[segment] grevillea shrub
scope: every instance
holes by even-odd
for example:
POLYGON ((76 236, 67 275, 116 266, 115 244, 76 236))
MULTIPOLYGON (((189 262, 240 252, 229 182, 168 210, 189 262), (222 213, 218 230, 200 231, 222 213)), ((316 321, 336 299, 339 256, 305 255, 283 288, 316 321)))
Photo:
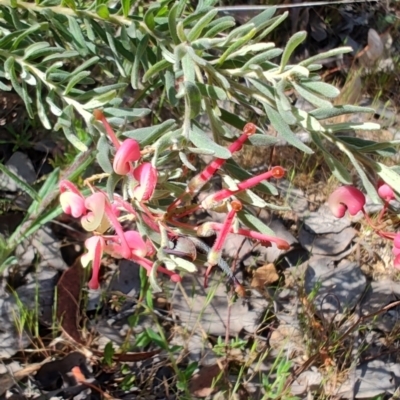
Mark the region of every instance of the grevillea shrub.
MULTIPOLYGON (((288 16, 270 7, 244 24, 238 26, 233 17, 221 14, 214 0, 198 1, 195 8, 187 1, 162 1, 136 7, 132 0, 80 2, 73 0, 37 0, 33 2, 14 0, 0 0, 2 19, 0 26, 0 89, 15 91, 24 101, 29 118, 37 119, 45 129, 60 131, 81 152, 95 153, 97 163, 104 173, 94 177, 84 176, 91 195, 82 195, 82 180, 75 174, 75 185, 65 178, 60 184, 62 210, 81 220, 82 227, 93 235, 85 243, 88 252, 81 258, 84 265, 92 264, 93 272, 90 287, 97 287, 102 253, 135 260, 148 271, 153 287, 157 288, 156 273, 164 273, 177 282, 180 278, 180 270, 193 271, 195 267, 195 250, 203 245, 198 236, 215 233, 217 238, 208 255, 208 266, 217 264, 226 271, 235 285, 240 288, 220 255, 227 233, 236 232, 267 244, 273 242, 284 249, 288 246, 250 212, 249 206, 268 207, 267 197, 278 193, 270 179, 280 179, 285 172, 280 166, 272 166, 256 177, 242 168, 231 157, 243 146, 270 146, 282 139, 305 153, 320 152, 337 179, 346 186, 352 182, 349 170, 329 151, 336 146, 351 162, 359 175, 369 196, 377 202, 382 201, 370 176, 378 177, 396 191, 400 186, 399 174, 379 160, 394 154, 394 142, 378 143, 347 136, 341 132, 380 128, 374 123, 334 123, 334 118, 345 114, 374 112, 372 109, 349 105, 333 105, 332 100, 340 94, 338 89, 320 79, 321 61, 329 57, 338 57, 353 49, 345 47, 318 54, 295 64, 291 63, 293 53, 306 37, 306 32, 296 32, 281 50, 269 40, 271 32, 288 16), (227 215, 223 223, 211 222, 202 227, 190 226, 186 217, 200 208, 224 211, 227 215), (207 193, 209 181, 217 172, 223 183, 223 189, 197 202, 199 192, 207 193), (299 95, 312 105, 311 111, 298 110, 292 103, 299 95), (135 221, 135 230, 124 230, 121 220, 129 217, 135 221), (304 144, 297 132, 308 132, 311 144, 304 144), (214 158, 207 166, 203 161, 203 154, 214 158), (184 243, 171 249, 170 240, 184 243)), ((21 237, 34 231, 29 222, 19 233, 21 237)), ((45 214, 46 201, 40 209, 45 214)), ((80 168, 76 162, 70 169, 80 168)))

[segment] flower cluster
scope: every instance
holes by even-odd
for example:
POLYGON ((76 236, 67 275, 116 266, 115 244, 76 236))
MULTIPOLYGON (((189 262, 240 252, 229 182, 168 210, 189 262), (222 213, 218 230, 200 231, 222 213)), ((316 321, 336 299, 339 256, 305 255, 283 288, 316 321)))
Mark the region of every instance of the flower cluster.
POLYGON ((377 222, 373 222, 369 217, 364 208, 366 202, 365 195, 358 189, 352 186, 342 186, 335 190, 330 196, 328 200, 328 204, 333 214, 338 218, 342 218, 347 211, 353 216, 360 212, 362 212, 370 227, 380 236, 386 239, 393 241, 394 267, 400 270, 400 233, 386 232, 379 228, 381 222, 384 215, 388 208, 390 201, 395 199, 394 191, 390 186, 382 181, 379 181, 377 187, 377 191, 384 203, 383 207, 378 217, 377 222))
MULTIPOLYGON (((190 241, 190 231, 194 237, 209 236, 216 233, 216 241, 208 253, 207 261, 208 267, 205 279, 205 285, 210 269, 217 264, 228 274, 235 286, 239 285, 237 281, 220 260, 223 247, 229 233, 234 232, 261 242, 268 246, 273 242, 281 249, 288 249, 289 245, 285 240, 243 228, 239 228, 236 219, 243 205, 233 196, 240 192, 252 188, 264 180, 272 178, 283 178, 285 171, 280 166, 274 167, 266 172, 238 183, 235 189, 223 189, 207 196, 200 204, 181 204, 193 198, 222 166, 226 160, 218 158, 212 161, 204 170, 189 181, 186 191, 180 196, 172 201, 163 213, 154 211, 148 204, 154 194, 158 182, 158 173, 155 166, 143 160, 145 151, 141 150, 138 142, 132 139, 125 139, 121 143, 101 111, 96 111, 94 115, 96 119, 102 122, 115 150, 112 162, 114 172, 122 177, 129 200, 115 194, 111 198, 100 189, 91 184, 90 179, 85 181, 89 187, 91 194, 85 197, 74 184, 68 181, 60 181, 60 201, 63 211, 75 218, 80 218, 81 226, 93 235, 85 241, 87 253, 82 256, 81 262, 84 267, 92 264, 92 277, 89 283, 90 288, 95 289, 99 288, 99 274, 103 253, 108 254, 116 258, 125 258, 136 262, 146 269, 153 288, 159 289, 154 279, 158 271, 169 276, 172 281, 178 282, 182 279, 177 270, 195 271, 196 245, 199 239, 190 241), (224 223, 208 222, 199 226, 188 224, 185 218, 200 208, 213 209, 222 205, 228 211, 224 223), (143 229, 138 231, 124 228, 121 222, 127 214, 143 229), (186 244, 178 251, 171 247, 173 242, 188 236, 189 240, 180 242, 186 244), (150 241, 148 231, 155 235, 150 241)), ((231 153, 239 150, 250 136, 256 132, 255 124, 247 124, 244 128, 241 136, 228 147, 231 153)))

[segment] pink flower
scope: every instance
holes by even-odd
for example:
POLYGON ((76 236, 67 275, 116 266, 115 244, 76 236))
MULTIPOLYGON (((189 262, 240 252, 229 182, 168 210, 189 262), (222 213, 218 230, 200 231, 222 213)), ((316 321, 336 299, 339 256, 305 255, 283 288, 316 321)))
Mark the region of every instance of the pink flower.
POLYGON ((395 198, 393 189, 389 186, 389 185, 382 181, 379 181, 378 184, 378 193, 381 198, 386 202, 389 202, 395 198))
POLYGON ((63 212, 74 217, 74 218, 78 218, 85 214, 86 208, 84 203, 85 201, 83 197, 75 193, 69 192, 65 192, 60 194, 60 202, 63 212))
POLYGON ((92 262, 92 277, 88 284, 90 289, 98 289, 99 285, 99 274, 101 262, 102 257, 105 244, 104 239, 100 236, 92 236, 85 241, 85 246, 88 252, 81 257, 81 262, 83 267, 87 267, 90 262, 92 262))
POLYGON ((84 203, 85 199, 76 187, 76 186, 69 181, 65 180, 61 180, 59 185, 61 194, 60 197, 60 202, 62 209, 66 214, 71 215, 75 218, 79 218, 86 213, 86 208, 84 203))
POLYGON ((152 196, 154 192, 157 182, 157 170, 153 167, 151 163, 145 162, 136 167, 133 172, 133 176, 136 181, 131 183, 131 196, 139 201, 145 201, 149 200, 152 196))
POLYGON ((82 227, 87 231, 91 232, 96 231, 102 233, 106 231, 110 227, 110 223, 107 217, 105 212, 106 208, 106 203, 108 203, 108 200, 103 192, 98 192, 91 195, 85 199, 85 206, 88 211, 87 214, 82 217, 81 220, 82 227))
POLYGON ((364 205, 366 200, 364 195, 361 191, 356 188, 352 186, 342 186, 335 190, 329 197, 328 201, 328 205, 330 209, 334 216, 338 218, 342 218, 347 209, 351 215, 356 215, 359 211, 363 210, 364 205))
POLYGON ((126 175, 131 171, 132 167, 131 162, 134 162, 140 159, 141 154, 140 153, 140 148, 138 142, 132 139, 126 139, 120 146, 117 150, 114 159, 113 164, 113 168, 116 173, 120 175, 126 175))

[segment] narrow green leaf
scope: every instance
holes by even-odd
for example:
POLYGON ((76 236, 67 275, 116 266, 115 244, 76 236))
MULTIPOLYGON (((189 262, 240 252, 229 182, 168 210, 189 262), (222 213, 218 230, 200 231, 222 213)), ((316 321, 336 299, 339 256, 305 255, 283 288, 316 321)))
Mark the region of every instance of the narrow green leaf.
POLYGON ((30 196, 33 200, 40 201, 40 197, 36 191, 26 182, 4 165, 0 163, 0 171, 10 178, 19 188, 30 196))
POLYGON ((276 93, 275 100, 277 108, 279 113, 283 118, 287 124, 292 125, 296 124, 296 119, 292 112, 292 106, 284 93, 285 88, 286 84, 286 79, 282 79, 275 84, 276 93))
POLYGON ((32 107, 32 100, 29 95, 28 89, 26 84, 23 80, 21 87, 22 87, 22 98, 24 102, 26 110, 28 114, 29 118, 34 119, 34 115, 32 107))
POLYGON ((76 85, 81 81, 92 74, 91 73, 90 71, 82 71, 78 73, 71 76, 69 80, 68 84, 65 89, 63 93, 63 95, 68 95, 69 93, 74 87, 76 85))
POLYGON ((0 90, 7 91, 11 91, 12 89, 13 88, 9 86, 4 84, 4 83, 0 81, 0 90))
POLYGON ((85 104, 84 103, 83 108, 86 110, 93 110, 93 109, 101 107, 107 104, 116 97, 116 93, 115 89, 110 91, 99 95, 94 97, 85 104))
POLYGON ((110 17, 110 12, 108 8, 105 4, 99 4, 96 8, 96 12, 99 17, 105 19, 109 19, 110 17))
POLYGON ((328 101, 323 99, 307 89, 303 87, 300 83, 298 85, 296 82, 292 81, 291 82, 296 91, 307 101, 316 107, 333 107, 333 105, 328 101))
POLYGON ((150 109, 142 108, 123 109, 121 108, 106 107, 103 111, 104 111, 105 115, 110 117, 110 121, 113 118, 119 118, 132 122, 142 118, 150 113, 151 111, 150 109))
POLYGON ((325 128, 320 124, 318 120, 305 111, 302 110, 297 108, 293 108, 292 111, 293 115, 296 117, 297 121, 302 127, 308 131, 313 132, 325 132, 325 128))
POLYGON ((229 45, 233 39, 237 38, 237 37, 241 38, 249 33, 255 29, 253 25, 246 24, 238 27, 232 30, 225 39, 222 45, 225 46, 229 45))
POLYGON ((248 21, 248 24, 252 24, 259 30, 264 28, 267 22, 268 23, 276 12, 276 7, 271 6, 248 21))
POLYGON ((334 86, 330 84, 323 82, 319 81, 301 80, 301 85, 305 88, 325 97, 329 98, 333 98, 337 97, 340 93, 340 90, 338 89, 334 86))
POLYGON ((279 72, 282 73, 291 56, 294 50, 306 39, 307 34, 308 33, 304 31, 300 31, 291 36, 285 47, 281 60, 279 72))
POLYGON ((314 142, 321 151, 329 167, 333 174, 338 180, 344 184, 352 184, 352 180, 350 174, 340 161, 335 158, 327 149, 323 143, 318 133, 312 130, 311 135, 314 142))
POLYGON ((276 236, 274 232, 258 218, 257 217, 253 215, 245 209, 244 209, 238 213, 239 220, 247 227, 252 230, 253 230, 257 231, 266 235, 275 236, 276 236))
POLYGON ((106 187, 107 194, 111 202, 113 200, 115 189, 120 180, 123 179, 123 176, 117 174, 113 172, 108 176, 106 187))
POLYGON ((180 42, 179 38, 177 34, 177 23, 178 13, 180 8, 178 3, 175 3, 170 10, 168 14, 168 22, 169 32, 173 42, 177 46, 180 42))
POLYGON ((181 161, 183 165, 187 167, 189 169, 193 171, 196 171, 196 167, 193 166, 190 162, 187 156, 183 151, 179 151, 178 154, 181 161))
POLYGON ((254 134, 249 137, 249 140, 252 145, 257 147, 262 146, 272 146, 276 144, 279 140, 278 138, 264 134, 254 134))
POLYGON ((140 41, 138 45, 137 50, 135 54, 135 59, 132 67, 131 76, 131 82, 132 88, 137 89, 141 87, 141 84, 139 76, 139 70, 143 55, 144 55, 147 48, 148 47, 149 35, 145 34, 143 37, 140 41))
POLYGON ((51 129, 51 125, 49 120, 47 116, 47 112, 44 106, 44 103, 42 97, 42 84, 40 80, 38 80, 35 88, 36 92, 36 104, 38 115, 45 129, 51 129))
POLYGON ((190 130, 189 138, 193 145, 199 148, 203 148, 214 152, 215 156, 219 158, 227 159, 231 157, 230 151, 226 148, 217 144, 212 140, 210 138, 207 134, 195 125, 194 125, 191 131, 190 130))
POLYGON ((354 50, 350 47, 343 47, 339 48, 333 49, 323 53, 320 53, 307 59, 300 62, 299 65, 302 66, 309 66, 310 64, 314 64, 317 61, 323 60, 332 57, 343 54, 348 53, 353 51, 354 50))
POLYGON ((258 35, 257 40, 260 41, 264 38, 286 19, 289 14, 286 10, 282 15, 272 18, 269 22, 269 24, 267 28, 266 28, 258 35))
POLYGON ((50 44, 47 42, 36 42, 38 43, 34 43, 26 48, 24 51, 24 55, 23 59, 25 60, 30 58, 32 55, 36 54, 37 51, 41 51, 50 47, 50 44))
POLYGON ((213 38, 218 35, 222 33, 224 31, 231 28, 236 25, 234 18, 230 16, 226 16, 218 19, 214 21, 209 26, 209 30, 202 35, 203 38, 213 38))
POLYGON ((376 123, 370 122, 358 123, 354 122, 349 122, 345 123, 329 124, 325 125, 326 131, 333 133, 342 131, 351 130, 378 130, 380 129, 380 125, 376 123))
POLYGON ((142 79, 143 82, 146 82, 153 76, 170 67, 171 65, 168 61, 164 60, 160 60, 155 64, 150 67, 144 75, 142 79))
POLYGON ((80 27, 75 17, 69 16, 67 16, 69 24, 69 32, 67 32, 71 35, 78 47, 82 56, 86 56, 89 52, 84 36, 80 27))
POLYGON ((197 117, 201 111, 201 101, 202 99, 201 94, 196 84, 188 81, 184 81, 185 93, 185 106, 189 111, 190 118, 193 119, 197 117))
POLYGON ((278 57, 282 54, 283 50, 281 49, 272 49, 256 55, 246 62, 240 69, 244 70, 248 69, 255 65, 259 65, 268 61, 271 59, 278 57))
POLYGON ((31 27, 22 31, 15 39, 11 47, 11 50, 16 50, 24 39, 33 33, 37 32, 39 30, 48 29, 49 24, 46 21, 45 23, 37 24, 32 25, 31 27))
POLYGON ((176 128, 175 120, 169 119, 158 125, 153 125, 153 126, 136 129, 131 131, 127 131, 123 133, 123 136, 131 138, 136 140, 143 146, 149 145, 153 143, 161 136, 171 131, 176 128))
POLYGON ((86 70, 99 62, 100 58, 97 56, 95 56, 85 61, 74 69, 71 73, 71 75, 73 75, 81 72, 82 71, 86 70))
POLYGON ((123 15, 124 17, 128 17, 129 15, 131 4, 131 0, 121 0, 122 9, 123 11, 123 15))
POLYGON ((196 79, 195 78, 195 73, 196 69, 195 68, 195 64, 193 60, 190 56, 189 54, 185 54, 185 55, 182 59, 182 68, 184 76, 185 81, 188 81, 193 83, 194 84, 196 79))
POLYGON ((221 65, 228 59, 229 59, 230 55, 243 46, 249 41, 253 38, 257 31, 255 28, 249 32, 241 38, 236 40, 222 55, 217 61, 217 65, 221 65))
POLYGON ((110 146, 105 135, 101 135, 97 143, 97 150, 96 159, 99 165, 102 169, 104 172, 109 174, 113 173, 113 168, 110 159, 110 146))
POLYGON ((217 15, 218 11, 217 9, 211 9, 210 11, 200 18, 189 32, 187 36, 188 41, 191 42, 197 39, 203 31, 215 17, 217 15))
POLYGON ((174 108, 177 105, 179 101, 176 96, 177 92, 175 86, 175 76, 173 72, 169 70, 167 70, 165 74, 165 88, 168 100, 174 108))
POLYGON ((339 149, 346 154, 354 166, 359 176, 368 195, 372 201, 376 204, 380 204, 381 200, 377 192, 375 186, 371 182, 367 176, 364 170, 355 157, 351 151, 341 142, 337 141, 336 144, 339 149))
POLYGON ((319 108, 311 111, 309 114, 319 120, 332 118, 338 116, 346 114, 361 113, 374 113, 375 109, 363 107, 350 105, 341 105, 339 106, 324 108, 319 108))
POLYGON ((225 91, 215 86, 203 84, 198 82, 196 84, 202 96, 211 98, 217 100, 226 100, 227 96, 225 91))
POLYGON ((270 121, 272 125, 276 130, 282 137, 284 139, 290 144, 298 148, 304 152, 308 154, 313 154, 313 151, 300 140, 295 135, 291 130, 289 126, 283 119, 277 111, 267 104, 263 103, 264 108, 270 121))

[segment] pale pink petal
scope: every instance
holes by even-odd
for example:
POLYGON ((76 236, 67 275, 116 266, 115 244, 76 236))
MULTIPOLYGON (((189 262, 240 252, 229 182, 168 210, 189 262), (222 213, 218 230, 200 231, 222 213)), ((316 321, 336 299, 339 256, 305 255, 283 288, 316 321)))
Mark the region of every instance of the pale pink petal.
POLYGON ((108 219, 106 218, 105 211, 107 199, 105 195, 101 192, 97 192, 89 196, 85 201, 85 207, 91 211, 81 218, 81 223, 83 228, 87 231, 91 232, 95 230, 102 233, 106 231, 110 225, 108 219))
POLYGON ((146 243, 142 238, 138 231, 126 231, 125 233, 125 237, 129 247, 135 255, 136 255, 140 257, 145 257, 147 253, 147 247, 146 243))
POLYGON ((63 210, 65 214, 71 215, 75 218, 78 218, 85 214, 86 210, 84 198, 77 194, 72 192, 63 192, 60 196, 60 203, 63 210))
POLYGON ((124 175, 128 174, 131 170, 132 166, 131 167, 131 162, 138 161, 141 155, 140 152, 140 148, 138 142, 132 139, 126 139, 121 145, 117 151, 115 155, 113 164, 113 168, 116 173, 120 175, 124 175))
POLYGON ((351 215, 355 215, 362 210, 365 204, 365 197, 363 193, 355 187, 351 186, 342 186, 334 191, 329 197, 328 202, 329 207, 334 216, 338 218, 342 218, 347 209, 351 215))
POLYGON ((389 202, 395 198, 393 189, 387 184, 382 181, 381 180, 378 184, 378 193, 381 198, 387 202, 389 202))
POLYGON ((152 196, 154 192, 157 182, 157 170, 153 167, 151 163, 146 162, 140 165, 134 169, 133 176, 135 180, 139 183, 133 190, 132 194, 134 198, 140 201, 145 201, 149 200, 152 196))

